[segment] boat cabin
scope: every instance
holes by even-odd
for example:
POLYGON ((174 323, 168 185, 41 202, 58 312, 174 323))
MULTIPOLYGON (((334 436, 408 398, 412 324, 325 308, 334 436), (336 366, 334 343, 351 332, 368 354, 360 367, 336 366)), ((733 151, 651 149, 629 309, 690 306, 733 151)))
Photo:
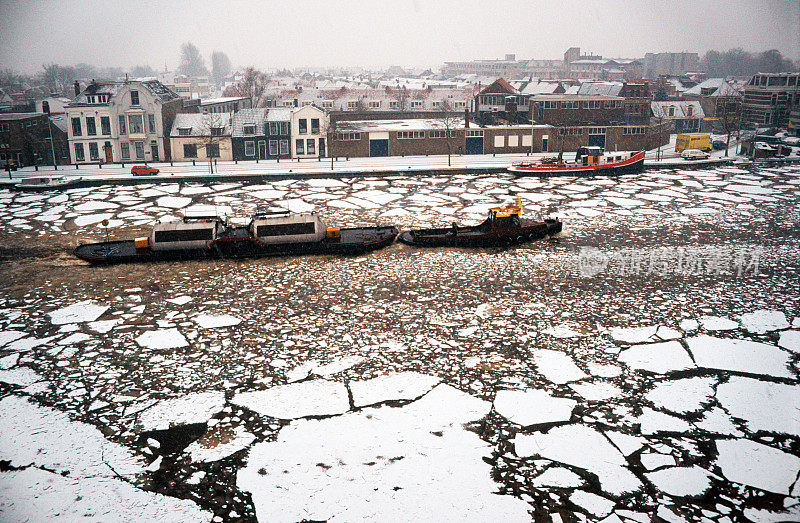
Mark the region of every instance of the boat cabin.
POLYGON ((300 214, 276 213, 264 213, 256 215, 249 226, 251 234, 263 243, 270 244, 276 244, 306 242, 320 242, 326 235, 326 228, 320 217, 313 213, 300 214))
POLYGON ((197 218, 185 218, 181 221, 158 223, 154 226, 150 237, 149 246, 154 251, 162 250, 199 249, 204 249, 217 238, 220 231, 225 226, 217 217, 199 217, 197 218))
POLYGON ((509 204, 499 207, 494 207, 489 209, 489 216, 485 223, 488 227, 493 228, 520 227, 520 217, 523 211, 522 205, 518 196, 517 200, 517 204, 509 204))

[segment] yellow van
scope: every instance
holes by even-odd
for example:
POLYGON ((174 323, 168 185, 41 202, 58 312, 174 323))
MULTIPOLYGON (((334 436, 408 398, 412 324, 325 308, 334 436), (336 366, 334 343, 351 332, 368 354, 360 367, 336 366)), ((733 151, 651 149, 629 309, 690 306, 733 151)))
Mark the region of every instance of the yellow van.
POLYGON ((678 134, 676 138, 675 152, 681 152, 690 149, 695 149, 707 152, 712 151, 712 144, 709 134, 697 133, 686 133, 682 134, 678 134))

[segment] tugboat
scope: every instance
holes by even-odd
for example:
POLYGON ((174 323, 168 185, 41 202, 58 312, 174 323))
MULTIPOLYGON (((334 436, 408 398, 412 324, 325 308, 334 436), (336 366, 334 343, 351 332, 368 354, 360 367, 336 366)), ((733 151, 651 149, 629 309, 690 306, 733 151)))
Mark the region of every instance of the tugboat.
POLYGON ((562 231, 562 222, 557 219, 550 218, 540 221, 522 219, 523 207, 518 196, 516 205, 512 204, 489 209, 489 216, 484 222, 475 226, 459 226, 455 223, 450 227, 412 230, 401 233, 398 238, 402 242, 410 245, 424 247, 437 247, 441 246, 458 247, 490 247, 514 245, 554 235, 562 231))
POLYGON ((81 182, 82 177, 48 176, 42 176, 38 177, 28 177, 15 184, 14 188, 21 191, 38 192, 75 187, 81 182))
POLYGON ((111 241, 81 245, 74 250, 74 256, 94 264, 103 264, 174 260, 235 258, 315 254, 359 254, 384 247, 392 243, 398 233, 398 228, 391 226, 349 228, 327 227, 316 213, 292 214, 286 211, 255 214, 248 226, 231 226, 217 216, 200 216, 184 217, 183 220, 156 224, 150 235, 126 241, 111 241))
POLYGON ((521 174, 560 175, 605 175, 637 173, 643 171, 645 151, 634 152, 632 151, 604 153, 602 147, 590 146, 588 147, 580 147, 576 153, 575 161, 564 161, 562 152, 556 157, 543 158, 537 162, 521 162, 512 164, 508 171, 521 174))

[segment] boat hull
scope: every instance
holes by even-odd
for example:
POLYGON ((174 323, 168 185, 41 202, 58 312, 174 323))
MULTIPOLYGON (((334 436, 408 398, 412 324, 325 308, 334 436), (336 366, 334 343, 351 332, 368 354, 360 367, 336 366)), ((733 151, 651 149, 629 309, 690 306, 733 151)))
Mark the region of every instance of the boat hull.
POLYGON ((388 246, 393 242, 398 233, 396 227, 366 227, 362 228, 341 228, 341 238, 333 240, 328 239, 317 242, 274 244, 265 245, 252 238, 222 238, 211 243, 206 249, 153 250, 147 249, 137 249, 133 240, 107 242, 80 245, 72 252, 76 257, 94 264, 133 263, 163 261, 268 257, 319 254, 350 255, 361 254, 388 246))
POLYGON ((558 220, 547 220, 543 222, 537 222, 525 220, 521 226, 517 227, 498 228, 489 230, 481 230, 481 226, 457 228, 453 235, 453 228, 423 229, 412 231, 405 231, 398 236, 398 240, 409 245, 421 247, 462 247, 466 248, 495 247, 500 247, 520 244, 540 239, 557 234, 562 231, 562 222, 558 220))
POLYGON ((560 176, 582 176, 615 175, 638 173, 643 171, 644 167, 644 162, 645 154, 643 150, 627 160, 606 164, 585 165, 573 164, 519 164, 513 165, 507 169, 518 175, 560 176))

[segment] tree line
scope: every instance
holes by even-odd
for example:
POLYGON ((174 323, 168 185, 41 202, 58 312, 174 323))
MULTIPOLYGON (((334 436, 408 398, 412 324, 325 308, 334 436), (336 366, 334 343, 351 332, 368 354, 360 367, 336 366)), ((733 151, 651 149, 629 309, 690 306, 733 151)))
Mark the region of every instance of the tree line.
POLYGON ((756 53, 752 53, 739 48, 735 48, 724 51, 709 50, 704 55, 701 61, 701 67, 710 77, 751 76, 757 73, 768 73, 789 72, 798 70, 798 64, 783 56, 781 52, 774 49, 756 53))

